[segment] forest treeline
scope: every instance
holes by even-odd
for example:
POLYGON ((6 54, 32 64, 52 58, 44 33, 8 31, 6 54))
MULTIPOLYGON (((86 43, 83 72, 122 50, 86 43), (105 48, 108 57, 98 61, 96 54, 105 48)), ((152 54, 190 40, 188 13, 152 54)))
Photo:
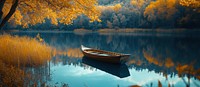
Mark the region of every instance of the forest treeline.
MULTIPOLYGON (((57 25, 53 25, 51 19, 45 19, 46 23, 39 23, 35 25, 29 26, 29 29, 41 29, 39 30, 55 29, 66 30, 66 29, 70 30, 83 28, 86 29, 93 29, 91 30, 99 29, 103 29, 107 28, 111 29, 128 28, 164 28, 168 29, 175 28, 187 28, 191 29, 195 28, 196 29, 200 28, 200 1, 196 0, 113 0, 99 0, 98 3, 97 9, 101 11, 101 16, 98 18, 102 21, 100 22, 98 21, 90 22, 90 20, 87 16, 83 15, 78 16, 73 22, 72 24, 66 25, 62 23, 58 23, 57 25)), ((23 28, 23 26, 12 24, 14 23, 8 23, 5 27, 6 29, 10 29, 15 28, 19 29, 23 28)))

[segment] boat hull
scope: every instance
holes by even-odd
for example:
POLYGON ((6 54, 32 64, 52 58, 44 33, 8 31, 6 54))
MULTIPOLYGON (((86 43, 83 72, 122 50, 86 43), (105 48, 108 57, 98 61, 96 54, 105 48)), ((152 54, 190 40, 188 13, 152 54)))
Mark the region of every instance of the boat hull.
POLYGON ((128 54, 123 54, 111 52, 107 51, 99 50, 91 48, 86 48, 88 47, 81 46, 81 50, 84 55, 84 57, 90 58, 96 60, 105 62, 114 63, 123 63, 127 61, 130 55, 128 54), (99 54, 107 54, 107 56, 103 56, 99 54), (86 51, 92 51, 94 53, 96 54, 93 54, 89 52, 86 51))
POLYGON ((105 62, 116 63, 120 63, 120 56, 102 56, 94 55, 86 53, 83 51, 83 53, 85 57, 97 60, 105 62))

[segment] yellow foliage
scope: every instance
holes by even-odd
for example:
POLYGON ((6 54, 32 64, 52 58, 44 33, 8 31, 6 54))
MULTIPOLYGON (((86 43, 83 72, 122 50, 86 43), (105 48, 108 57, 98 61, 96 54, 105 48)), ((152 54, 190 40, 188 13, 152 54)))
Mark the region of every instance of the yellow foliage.
POLYGON ((21 37, 17 36, 13 36, 6 34, 2 35, 0 35, 0 60, 2 60, 2 62, 14 65, 22 65, 27 66, 25 65, 32 66, 37 66, 41 65, 45 63, 49 60, 50 60, 51 56, 51 48, 47 45, 36 40, 37 39, 27 37, 25 36, 21 37))
POLYGON ((75 49, 70 48, 69 50, 68 48, 67 55, 69 57, 78 58, 82 58, 83 56, 83 54, 79 48, 73 48, 75 49))
POLYGON ((62 55, 65 56, 67 55, 67 52, 65 51, 54 49, 53 52, 52 52, 54 57, 62 55))
MULTIPOLYGON (((55 25, 56 25, 60 22, 61 23, 67 24, 71 24, 72 22, 72 20, 76 19, 78 16, 83 14, 87 16, 91 19, 92 23, 94 21, 98 21, 100 22, 99 16, 101 15, 100 11, 96 8, 97 2, 97 0, 20 0, 19 4, 18 2, 18 7, 16 10, 16 11, 9 21, 11 21, 13 20, 16 25, 21 25, 24 27, 28 27, 28 25, 34 25, 38 23, 44 23, 46 18, 51 20, 51 23, 55 25)), ((12 4, 13 3, 9 0, 6 0, 5 6, 3 7, 4 17, 9 11, 12 4)))
POLYGON ((114 11, 118 12, 121 8, 122 7, 121 4, 116 4, 114 7, 114 11))
POLYGON ((142 7, 145 3, 146 2, 148 1, 146 0, 131 0, 130 3, 131 5, 135 6, 140 9, 141 7, 142 9, 142 7))
POLYGON ((180 0, 180 4, 183 6, 187 7, 196 8, 199 10, 200 10, 199 7, 200 9, 200 0, 180 0))
POLYGON ((117 5, 112 5, 106 6, 102 5, 104 6, 97 6, 97 10, 98 8, 101 12, 107 10, 115 10, 113 11, 117 12, 122 8, 121 4, 115 4, 117 5))
POLYGON ((148 19, 149 20, 156 20, 156 18, 164 19, 168 20, 166 19, 171 19, 173 16, 178 10, 176 8, 177 3, 178 5, 178 1, 176 0, 155 0, 157 1, 152 1, 146 8, 144 12, 144 17, 145 15, 148 19))
POLYGON ((135 0, 131 0, 130 3, 130 4, 134 5, 137 5, 137 1, 135 0))
POLYGON ((159 66, 163 66, 163 62, 162 62, 158 60, 150 54, 145 51, 143 51, 143 54, 146 60, 150 63, 152 63, 159 66))
POLYGON ((182 71, 186 70, 189 66, 188 65, 184 65, 180 66, 180 65, 177 67, 176 68, 177 71, 182 71))
POLYGON ((174 65, 173 61, 169 58, 167 58, 165 62, 165 66, 168 68, 175 66, 174 65))
POLYGON ((128 61, 128 65, 135 64, 139 66, 141 66, 143 62, 142 61, 138 59, 138 60, 133 59, 128 61))
POLYGON ((185 65, 178 64, 178 66, 176 66, 176 70, 178 71, 178 74, 180 77, 185 74, 194 76, 195 77, 200 80, 200 74, 199 76, 200 70, 200 69, 196 69, 192 66, 194 65, 189 65, 185 64, 185 65))

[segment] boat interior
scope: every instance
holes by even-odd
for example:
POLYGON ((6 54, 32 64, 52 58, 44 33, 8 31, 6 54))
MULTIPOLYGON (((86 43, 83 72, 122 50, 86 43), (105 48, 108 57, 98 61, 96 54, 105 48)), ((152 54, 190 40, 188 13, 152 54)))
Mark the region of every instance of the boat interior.
POLYGON ((85 52, 96 55, 105 56, 121 56, 121 54, 111 52, 100 50, 92 49, 83 50, 85 51, 85 52))

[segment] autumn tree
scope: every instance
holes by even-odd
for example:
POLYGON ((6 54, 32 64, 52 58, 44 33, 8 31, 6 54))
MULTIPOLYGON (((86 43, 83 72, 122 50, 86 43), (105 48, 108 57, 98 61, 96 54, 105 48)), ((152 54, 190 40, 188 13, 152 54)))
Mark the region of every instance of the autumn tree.
POLYGON ((153 28, 162 26, 166 27, 178 27, 189 28, 199 27, 199 24, 200 20, 198 20, 200 17, 200 1, 198 0, 155 0, 157 1, 152 1, 146 8, 144 12, 144 15, 151 25, 153 28))
POLYGON ((200 12, 200 0, 180 0, 180 4, 183 6, 193 8, 199 12, 200 12))
POLYGON ((139 17, 137 17, 137 21, 138 21, 136 25, 141 26, 144 19, 144 18, 143 14, 145 9, 150 2, 152 0, 131 0, 130 3, 131 7, 132 6, 131 10, 139 17))
POLYGON ((154 27, 158 27, 159 25, 157 24, 161 24, 162 27, 162 24, 167 26, 174 27, 175 22, 174 21, 175 18, 178 12, 177 7, 176 9, 177 2, 178 4, 177 0, 155 0, 157 1, 153 1, 145 8, 144 15, 147 19, 152 25, 154 27))
POLYGON ((134 12, 135 10, 139 15, 143 15, 142 14, 144 11, 146 7, 149 3, 151 0, 131 0, 130 3, 134 8, 134 12))
POLYGON ((180 16, 182 16, 179 21, 178 21, 181 26, 180 27, 188 28, 199 27, 200 27, 199 22, 200 24, 200 15, 199 17, 200 13, 200 0, 180 0, 179 3, 182 7, 183 5, 184 10, 180 13, 183 14, 180 16))
POLYGON ((90 22, 96 21, 100 21, 98 17, 100 16, 100 11, 96 9, 97 3, 98 5, 97 0, 1 0, 0 7, 0 17, 2 20, 0 26, 1 29, 7 21, 11 22, 17 25, 22 25, 23 27, 27 27, 30 25, 34 25, 40 23, 44 23, 45 21, 45 19, 50 19, 52 24, 57 25, 59 24, 57 23, 70 24, 72 23, 72 20, 76 19, 78 16, 83 14, 89 17, 90 18, 90 22))
POLYGON ((98 6, 98 9, 102 11, 111 10, 116 11, 114 12, 118 12, 122 7, 122 5, 120 4, 116 4, 114 5, 110 5, 106 6, 102 5, 98 6))

